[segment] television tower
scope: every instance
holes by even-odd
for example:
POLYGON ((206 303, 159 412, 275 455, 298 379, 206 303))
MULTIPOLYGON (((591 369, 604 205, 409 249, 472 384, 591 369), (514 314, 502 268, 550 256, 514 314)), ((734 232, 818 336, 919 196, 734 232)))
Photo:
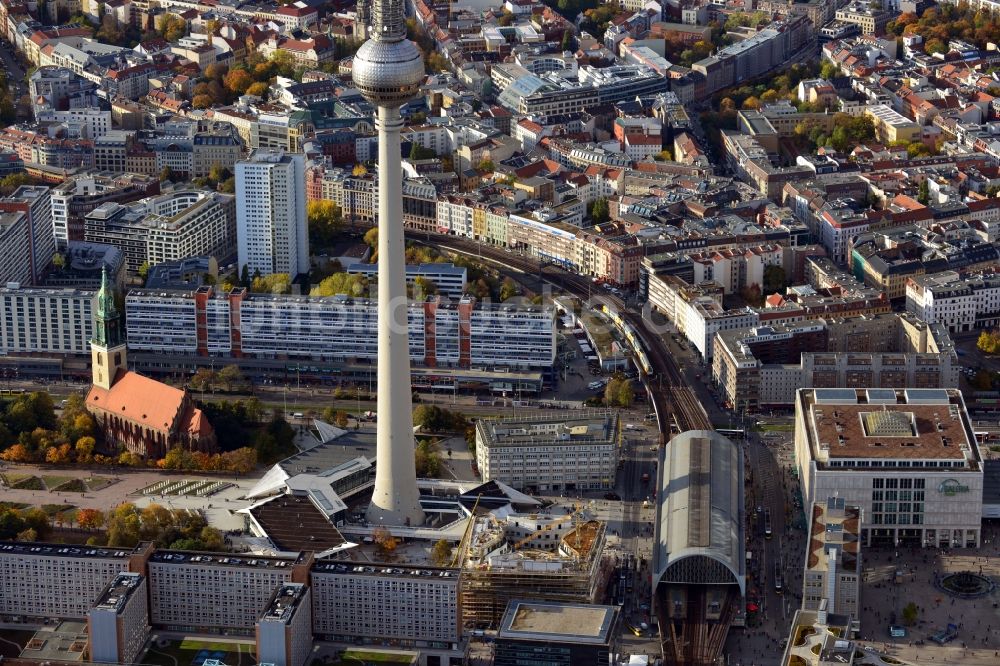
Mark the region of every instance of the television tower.
POLYGON ((415 44, 407 39, 402 0, 370 0, 372 23, 370 39, 362 45, 353 60, 353 82, 363 96, 378 108, 375 123, 378 134, 378 291, 377 430, 376 475, 373 496, 366 516, 373 525, 397 526, 422 524, 424 519, 416 483, 407 311, 408 307, 405 279, 404 237, 402 219, 402 178, 400 136, 402 123, 399 107, 416 96, 425 77, 422 56, 415 44))

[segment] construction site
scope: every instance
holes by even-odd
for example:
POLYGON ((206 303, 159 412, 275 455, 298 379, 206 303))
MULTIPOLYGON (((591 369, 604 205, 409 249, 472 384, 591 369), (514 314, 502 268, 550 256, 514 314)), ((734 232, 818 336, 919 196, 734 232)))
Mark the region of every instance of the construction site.
POLYGON ((463 621, 466 627, 483 628, 498 628, 509 601, 519 599, 576 603, 596 603, 602 596, 614 564, 605 554, 606 523, 589 517, 585 508, 578 505, 564 515, 533 514, 485 515, 474 518, 459 548, 459 563, 462 580, 460 593, 463 621))

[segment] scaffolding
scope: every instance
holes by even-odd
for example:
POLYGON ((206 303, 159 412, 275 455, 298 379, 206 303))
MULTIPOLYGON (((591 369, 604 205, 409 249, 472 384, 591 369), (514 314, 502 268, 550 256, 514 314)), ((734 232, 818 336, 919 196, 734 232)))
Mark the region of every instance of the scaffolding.
POLYGON ((596 520, 587 520, 571 526, 565 525, 565 519, 554 518, 549 529, 539 531, 534 542, 523 545, 525 539, 507 524, 507 520, 488 515, 478 518, 463 546, 462 561, 461 606, 463 621, 466 627, 493 628, 498 626, 510 600, 529 598, 535 601, 596 603, 603 594, 612 566, 605 554, 606 523, 596 520), (557 539, 540 539, 558 531, 557 526, 569 528, 557 539), (514 549, 515 544, 521 544, 524 548, 514 549))

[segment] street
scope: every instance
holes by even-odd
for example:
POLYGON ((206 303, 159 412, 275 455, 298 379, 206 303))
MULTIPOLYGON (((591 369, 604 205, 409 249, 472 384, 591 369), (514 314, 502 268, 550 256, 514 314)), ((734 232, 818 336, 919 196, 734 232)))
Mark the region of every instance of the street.
POLYGON ((15 52, 13 46, 7 40, 0 40, 0 58, 7 76, 8 84, 15 102, 23 95, 27 93, 27 88, 25 79, 26 71, 15 56, 15 52))

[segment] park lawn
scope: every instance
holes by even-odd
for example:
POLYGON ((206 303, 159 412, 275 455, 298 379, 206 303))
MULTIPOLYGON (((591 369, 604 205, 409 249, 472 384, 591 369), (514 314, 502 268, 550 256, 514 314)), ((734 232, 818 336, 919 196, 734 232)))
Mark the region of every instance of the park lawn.
POLYGON ((87 488, 83 481, 79 479, 72 479, 56 487, 50 487, 50 491, 69 492, 73 492, 82 493, 86 492, 87 488))
POLYGON ((63 513, 75 509, 75 506, 70 504, 44 504, 40 507, 48 516, 53 516, 59 513, 63 513))
POLYGON ((19 483, 33 477, 29 474, 5 473, 0 475, 0 478, 2 478, 5 485, 12 487, 16 486, 19 483))
POLYGON ((24 475, 19 481, 10 485, 10 487, 18 489, 35 490, 44 490, 46 489, 41 478, 30 475, 24 475))
POLYGON ((151 666, 190 666, 201 651, 209 652, 208 658, 213 658, 212 653, 224 653, 220 660, 228 666, 250 666, 256 662, 253 645, 216 641, 207 641, 192 639, 185 639, 179 643, 173 640, 169 646, 161 647, 153 644, 141 660, 141 664, 147 664, 151 666))
POLYGON ((0 511, 11 509, 16 510, 22 510, 27 508, 31 506, 30 504, 21 503, 5 501, 1 501, 0 504, 0 511))
POLYGON ((74 480, 74 477, 51 475, 46 475, 41 478, 45 485, 46 489, 53 490, 58 487, 74 480))
POLYGON ((90 477, 83 479, 87 491, 98 491, 112 484, 113 480, 107 477, 94 476, 96 477, 90 477))
POLYGON ((237 651, 242 651, 243 646, 248 648, 251 646, 231 642, 202 640, 185 638, 180 645, 180 649, 185 650, 192 650, 196 651, 201 650, 236 652, 237 651), (241 648, 237 650, 233 650, 234 647, 241 648))

